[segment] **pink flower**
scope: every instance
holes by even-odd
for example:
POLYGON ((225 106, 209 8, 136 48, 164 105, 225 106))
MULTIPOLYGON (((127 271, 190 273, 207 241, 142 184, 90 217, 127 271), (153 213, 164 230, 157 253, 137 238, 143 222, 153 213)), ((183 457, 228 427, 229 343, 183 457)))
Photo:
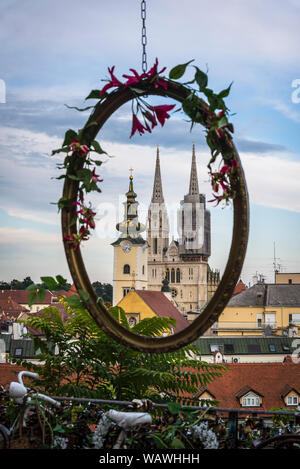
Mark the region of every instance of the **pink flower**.
POLYGON ((123 75, 124 78, 127 78, 127 80, 125 84, 124 83, 124 88, 125 88, 139 82, 140 81, 148 75, 144 73, 141 75, 139 75, 134 69, 130 69, 130 71, 134 74, 132 75, 123 75))
POLYGON ((91 227, 89 228, 95 229, 96 224, 95 226, 94 216, 97 214, 92 209, 87 207, 84 205, 77 202, 73 202, 73 205, 79 205, 80 209, 81 210, 76 211, 76 213, 82 215, 83 219, 81 222, 82 223, 86 224, 86 228, 91 227))
POLYGON ((146 119, 147 119, 151 122, 152 126, 152 130, 157 124, 156 118, 154 113, 149 113, 151 112, 147 111, 144 114, 146 119))
POLYGON ((172 110, 175 106, 176 105, 162 105, 158 106, 149 106, 149 107, 156 115, 157 119, 163 127, 165 120, 169 118, 170 116, 168 113, 168 111, 172 110))
POLYGON ((150 131, 149 127, 148 129, 143 126, 135 114, 133 114, 132 127, 132 129, 130 137, 132 137, 135 133, 137 130, 141 135, 143 134, 145 130, 150 131))
POLYGON ((89 152, 89 148, 85 145, 81 145, 79 141, 75 139, 71 138, 72 143, 71 143, 70 147, 71 151, 78 151, 78 152, 80 156, 84 156, 89 152))
POLYGON ((155 62, 152 68, 151 68, 147 74, 147 75, 149 78, 153 78, 157 75, 161 74, 162 73, 166 70, 166 67, 165 67, 158 72, 157 70, 158 64, 158 59, 156 58, 155 62))
POLYGON ((112 87, 118 87, 122 85, 122 83, 116 78, 114 74, 114 70, 115 66, 112 67, 107 69, 111 77, 111 80, 104 86, 100 92, 100 96, 106 92, 107 90, 108 89, 112 87))
POLYGON ((92 172, 91 184, 92 183, 98 184, 97 183, 97 182, 101 182, 104 180, 100 179, 99 180, 99 175, 95 174, 95 167, 92 172))

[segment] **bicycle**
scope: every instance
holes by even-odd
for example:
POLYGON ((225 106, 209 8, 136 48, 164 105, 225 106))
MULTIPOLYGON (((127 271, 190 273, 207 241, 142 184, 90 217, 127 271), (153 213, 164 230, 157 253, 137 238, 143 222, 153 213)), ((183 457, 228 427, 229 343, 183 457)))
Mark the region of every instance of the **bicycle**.
POLYGON ((0 448, 4 449, 15 448, 37 448, 53 439, 53 433, 51 425, 52 411, 40 404, 40 400, 59 408, 62 406, 59 402, 44 394, 38 393, 31 389, 26 387, 23 382, 23 376, 27 376, 33 378, 38 378, 39 374, 26 371, 21 371, 18 375, 18 382, 11 382, 9 387, 8 396, 13 399, 14 403, 18 405, 18 413, 10 427, 0 424, 0 448))

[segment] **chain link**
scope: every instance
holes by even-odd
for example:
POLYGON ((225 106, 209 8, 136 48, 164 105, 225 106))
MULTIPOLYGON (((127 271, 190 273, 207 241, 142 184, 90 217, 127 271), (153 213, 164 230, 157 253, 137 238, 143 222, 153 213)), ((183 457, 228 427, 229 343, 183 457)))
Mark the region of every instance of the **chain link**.
POLYGON ((142 70, 145 74, 147 70, 147 62, 146 47, 147 43, 146 30, 146 26, 145 22, 146 18, 146 2, 147 1, 143 0, 141 2, 141 9, 142 29, 142 38, 141 40, 143 52, 142 53, 142 70))

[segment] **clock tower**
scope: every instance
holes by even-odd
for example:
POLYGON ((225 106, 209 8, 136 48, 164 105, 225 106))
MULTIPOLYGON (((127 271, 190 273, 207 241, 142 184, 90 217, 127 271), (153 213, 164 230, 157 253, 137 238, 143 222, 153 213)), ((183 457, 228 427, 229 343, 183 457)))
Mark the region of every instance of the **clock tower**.
POLYGON ((147 289, 147 279, 148 275, 147 268, 147 252, 148 244, 140 234, 147 228, 138 221, 138 203, 136 200, 137 195, 133 189, 133 178, 131 169, 131 174, 129 178, 129 189, 126 195, 126 202, 124 202, 124 220, 116 225, 116 229, 121 233, 118 239, 112 245, 114 249, 113 291, 113 303, 114 307, 130 290, 140 289, 139 290, 147 289))

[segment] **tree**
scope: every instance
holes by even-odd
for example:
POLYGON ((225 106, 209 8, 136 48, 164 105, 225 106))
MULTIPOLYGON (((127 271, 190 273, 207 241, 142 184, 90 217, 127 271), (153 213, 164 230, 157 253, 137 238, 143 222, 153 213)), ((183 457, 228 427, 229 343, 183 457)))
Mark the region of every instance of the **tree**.
MULTIPOLYGON (((34 383, 49 394, 100 398, 130 400, 134 398, 151 398, 157 402, 160 400, 173 401, 185 394, 194 395, 202 385, 206 385, 221 374, 220 372, 225 369, 223 365, 207 364, 191 357, 200 354, 199 348, 192 345, 171 353, 155 354, 137 352, 118 343, 104 333, 97 325, 85 309, 76 309, 64 302, 65 309, 69 318, 64 324, 57 308, 48 306, 39 316, 26 319, 25 324, 42 332, 46 340, 34 336, 35 348, 42 352, 36 357, 44 362, 44 366, 20 360, 12 360, 28 369, 39 373, 41 379, 34 383)), ((133 332, 148 336, 158 336, 176 324, 173 319, 162 317, 155 317, 142 320, 131 329, 133 332)), ((120 307, 110 308, 111 313, 126 328, 130 328, 125 313, 120 307)))
POLYGON ((102 283, 98 281, 94 282, 93 281, 92 285, 94 289, 97 296, 102 298, 104 302, 112 303, 113 289, 112 285, 108 283, 102 283))

